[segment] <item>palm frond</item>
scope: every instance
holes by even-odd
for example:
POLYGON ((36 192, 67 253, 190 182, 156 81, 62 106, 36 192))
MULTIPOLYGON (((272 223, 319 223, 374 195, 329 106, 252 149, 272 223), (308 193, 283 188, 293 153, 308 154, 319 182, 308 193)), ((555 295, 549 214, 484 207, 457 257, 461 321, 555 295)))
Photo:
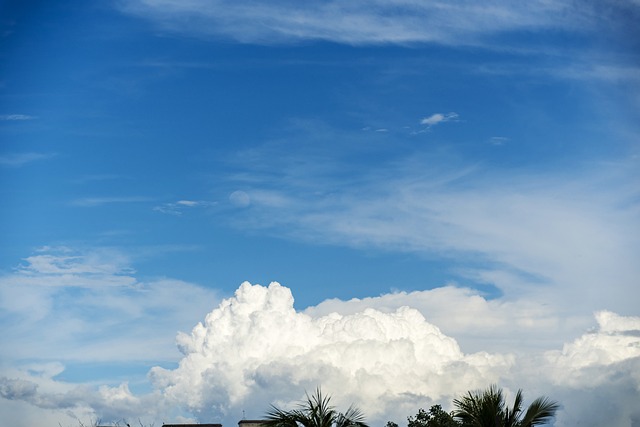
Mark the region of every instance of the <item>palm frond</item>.
POLYGON ((356 407, 350 406, 345 413, 340 413, 335 421, 335 427, 369 427, 365 422, 365 418, 363 413, 356 407))
POLYGON ((266 413, 264 423, 266 427, 368 427, 364 421, 364 417, 361 411, 353 406, 348 409, 344 414, 338 413, 330 403, 330 396, 323 396, 319 386, 311 396, 307 392, 305 401, 301 402, 296 409, 288 411, 282 410, 272 405, 270 410, 266 413))
POLYGON ((523 390, 519 389, 516 394, 513 405, 512 409, 506 407, 504 411, 504 427, 517 427, 519 424, 522 411, 523 397, 522 391, 523 390))
POLYGON ((285 411, 278 408, 272 405, 270 410, 265 415, 263 424, 267 427, 298 427, 297 421, 298 417, 293 414, 294 411, 285 411))
POLYGON ((546 397, 539 397, 533 401, 527 410, 525 415, 519 425, 522 427, 532 427, 546 423, 552 419, 559 408, 558 402, 553 401, 546 397))

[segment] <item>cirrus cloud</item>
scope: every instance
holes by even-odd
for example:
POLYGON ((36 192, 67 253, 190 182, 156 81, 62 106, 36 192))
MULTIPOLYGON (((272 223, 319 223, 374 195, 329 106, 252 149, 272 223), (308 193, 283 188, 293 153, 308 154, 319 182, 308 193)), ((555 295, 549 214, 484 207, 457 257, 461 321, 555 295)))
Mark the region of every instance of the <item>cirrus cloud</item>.
MULTIPOLYGON (((371 2, 358 1, 302 2, 277 1, 269 2, 215 0, 211 1, 194 0, 188 1, 164 0, 123 0, 117 3, 122 11, 148 19, 169 30, 190 34, 227 37, 243 42, 265 44, 303 40, 324 40, 352 44, 369 44, 431 42, 450 44, 476 44, 489 41, 490 37, 511 31, 554 29, 581 31, 594 27, 598 21, 613 14, 604 15, 595 3, 587 2, 579 5, 567 0, 552 2, 537 0, 523 4, 497 0, 479 4, 465 0, 416 2, 408 0, 390 2, 382 0, 371 2)), ((615 10, 624 9, 620 4, 615 10)))

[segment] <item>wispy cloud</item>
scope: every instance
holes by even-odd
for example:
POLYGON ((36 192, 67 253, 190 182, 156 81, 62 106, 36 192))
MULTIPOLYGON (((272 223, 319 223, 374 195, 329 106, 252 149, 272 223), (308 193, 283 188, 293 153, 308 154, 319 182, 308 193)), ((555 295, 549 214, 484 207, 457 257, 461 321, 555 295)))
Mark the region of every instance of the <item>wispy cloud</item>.
POLYGON ((434 126, 440 123, 454 121, 458 121, 459 115, 453 111, 449 113, 436 113, 422 119, 420 123, 429 127, 434 126))
POLYGON ((11 273, 0 275, 0 308, 6 332, 4 338, 14 344, 0 350, 3 360, 20 360, 26 358, 85 361, 169 360, 177 356, 171 345, 174 328, 181 323, 185 328, 199 317, 194 311, 206 312, 215 296, 213 292, 185 282, 170 279, 140 280, 131 264, 131 257, 124 252, 109 248, 93 248, 85 250, 52 247, 42 249, 29 256, 11 273), (158 341, 158 331, 167 327, 166 344, 158 341), (100 329, 99 337, 93 334, 100 329))
MULTIPOLYGON (((536 171, 526 169, 491 169, 454 160, 437 152, 394 158, 365 167, 348 162, 352 152, 323 154, 315 151, 312 165, 299 161, 309 157, 292 145, 282 146, 277 154, 269 143, 262 152, 257 148, 252 151, 253 159, 242 155, 244 172, 238 182, 250 186, 245 192, 251 201, 251 208, 232 217, 238 227, 261 229, 289 238, 386 251, 402 251, 451 261, 460 280, 497 286, 508 296, 525 295, 568 307, 623 310, 632 310, 629 295, 640 296, 635 286, 640 268, 631 255, 639 252, 637 205, 637 174, 632 160, 591 169, 536 171), (603 288, 602 283, 616 282, 616 287, 603 288)), ((342 138, 346 147, 351 136, 327 134, 328 138, 342 138)))
POLYGON ((363 1, 301 2, 272 1, 267 3, 219 0, 211 1, 196 0, 187 2, 174 0, 127 0, 118 3, 123 11, 150 19, 169 30, 182 32, 225 36, 242 42, 267 43, 288 42, 309 39, 318 39, 351 44, 433 42, 449 44, 477 44, 485 37, 518 30, 566 29, 574 30, 592 26, 601 15, 595 5, 588 1, 579 5, 567 0, 552 2, 537 0, 524 4, 498 0, 480 4, 463 1, 429 1, 419 2, 404 0, 392 2, 382 1, 367 2, 363 1))
POLYGON ((28 152, 26 153, 18 153, 8 154, 0 156, 0 166, 11 167, 20 167, 26 164, 41 160, 47 159, 55 156, 55 154, 45 153, 28 152))
POLYGON ((187 210, 198 208, 209 207, 214 206, 218 203, 215 202, 198 200, 179 200, 179 201, 167 203, 153 207, 153 210, 162 213, 176 216, 180 216, 187 210))
POLYGON ((509 140, 509 138, 501 136, 494 136, 490 138, 490 143, 493 145, 497 145, 497 146, 506 144, 509 140))
POLYGON ((149 197, 139 196, 128 196, 124 197, 114 196, 112 197, 90 197, 77 199, 72 201, 72 205, 76 206, 87 207, 92 207, 113 204, 138 203, 141 203, 153 201, 153 199, 149 197))
POLYGON ((4 115, 0 115, 0 121, 20 121, 33 120, 37 118, 35 116, 20 114, 6 114, 4 115))

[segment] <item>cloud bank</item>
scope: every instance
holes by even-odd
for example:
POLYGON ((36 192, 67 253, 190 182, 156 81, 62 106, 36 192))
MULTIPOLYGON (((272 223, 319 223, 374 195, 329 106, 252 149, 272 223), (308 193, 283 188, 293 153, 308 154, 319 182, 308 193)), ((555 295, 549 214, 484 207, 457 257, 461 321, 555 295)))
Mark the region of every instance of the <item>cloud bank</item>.
MULTIPOLYGON (((301 312, 294 310, 291 290, 275 282, 266 287, 243 283, 232 297, 224 300, 188 333, 180 333, 176 342, 183 356, 175 369, 155 367, 148 374, 154 390, 146 394, 134 394, 125 383, 116 386, 88 387, 56 382, 54 378, 62 368, 56 365, 37 374, 25 371, 0 378, 0 395, 8 402, 22 402, 40 408, 71 410, 75 414, 91 414, 103 420, 142 416, 146 419, 190 419, 234 425, 244 415, 250 418, 260 418, 271 403, 288 407, 303 396, 304 392, 320 385, 333 396, 337 405, 357 404, 364 410, 371 425, 379 425, 391 419, 399 423, 418 409, 439 402, 449 409, 451 398, 465 391, 497 382, 511 393, 522 386, 530 400, 542 393, 562 402, 556 426, 587 425, 606 416, 615 426, 634 426, 640 419, 640 411, 636 405, 640 392, 640 317, 621 316, 609 311, 595 313, 596 326, 558 348, 519 354, 480 351, 464 352, 455 338, 446 334, 428 319, 429 314, 410 306, 415 295, 392 294, 380 296, 373 302, 376 307, 357 308, 335 305, 336 311, 320 315, 317 307, 301 312), (606 411, 594 402, 597 396, 605 399, 606 411), (407 304, 396 309, 399 300, 407 304)), ((518 339, 517 332, 507 338, 514 342, 518 339)), ((484 339, 505 339, 498 335, 484 339)), ((466 295, 470 299, 478 299, 478 295, 466 295)))
POLYGON ((291 291, 274 282, 267 288, 243 283, 233 298, 226 300, 189 334, 179 334, 178 344, 184 356, 176 370, 153 368, 150 379, 166 398, 205 418, 229 414, 233 408, 245 406, 259 395, 267 396, 271 399, 287 401, 320 382, 329 390, 341 390, 342 398, 360 394, 357 401, 369 415, 376 418, 384 417, 403 395, 429 390, 430 396, 436 398, 462 391, 463 387, 477 387, 496 380, 499 372, 509 368, 512 362, 510 356, 494 355, 483 352, 467 355, 463 354, 455 340, 445 335, 414 309, 405 306, 387 314, 372 308, 343 316, 335 312, 325 316, 315 317, 294 311, 291 291), (451 378, 459 374, 466 378, 465 385, 454 383, 451 378), (209 413, 209 408, 216 408, 217 412, 209 413), (290 389, 297 390, 292 397, 290 389))

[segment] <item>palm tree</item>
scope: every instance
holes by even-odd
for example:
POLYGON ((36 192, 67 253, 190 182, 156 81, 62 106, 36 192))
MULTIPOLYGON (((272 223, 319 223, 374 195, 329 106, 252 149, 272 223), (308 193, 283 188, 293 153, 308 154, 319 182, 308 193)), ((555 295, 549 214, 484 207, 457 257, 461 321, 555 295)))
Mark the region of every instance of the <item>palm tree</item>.
POLYGON ((559 407, 558 403, 546 397, 540 397, 534 400, 525 412, 523 412, 523 401, 522 390, 517 391, 512 409, 506 406, 502 390, 495 385, 491 385, 487 390, 470 392, 458 399, 454 399, 453 403, 457 410, 454 413, 454 417, 461 422, 463 427, 532 427, 544 424, 552 419, 559 407))
POLYGON ((278 408, 272 405, 271 410, 267 412, 263 425, 266 427, 369 427, 364 421, 364 416, 360 410, 353 406, 349 407, 346 412, 342 413, 337 412, 333 406, 330 406, 330 397, 322 395, 320 388, 317 388, 315 393, 311 397, 306 393, 306 401, 300 403, 298 409, 287 411, 278 408))

